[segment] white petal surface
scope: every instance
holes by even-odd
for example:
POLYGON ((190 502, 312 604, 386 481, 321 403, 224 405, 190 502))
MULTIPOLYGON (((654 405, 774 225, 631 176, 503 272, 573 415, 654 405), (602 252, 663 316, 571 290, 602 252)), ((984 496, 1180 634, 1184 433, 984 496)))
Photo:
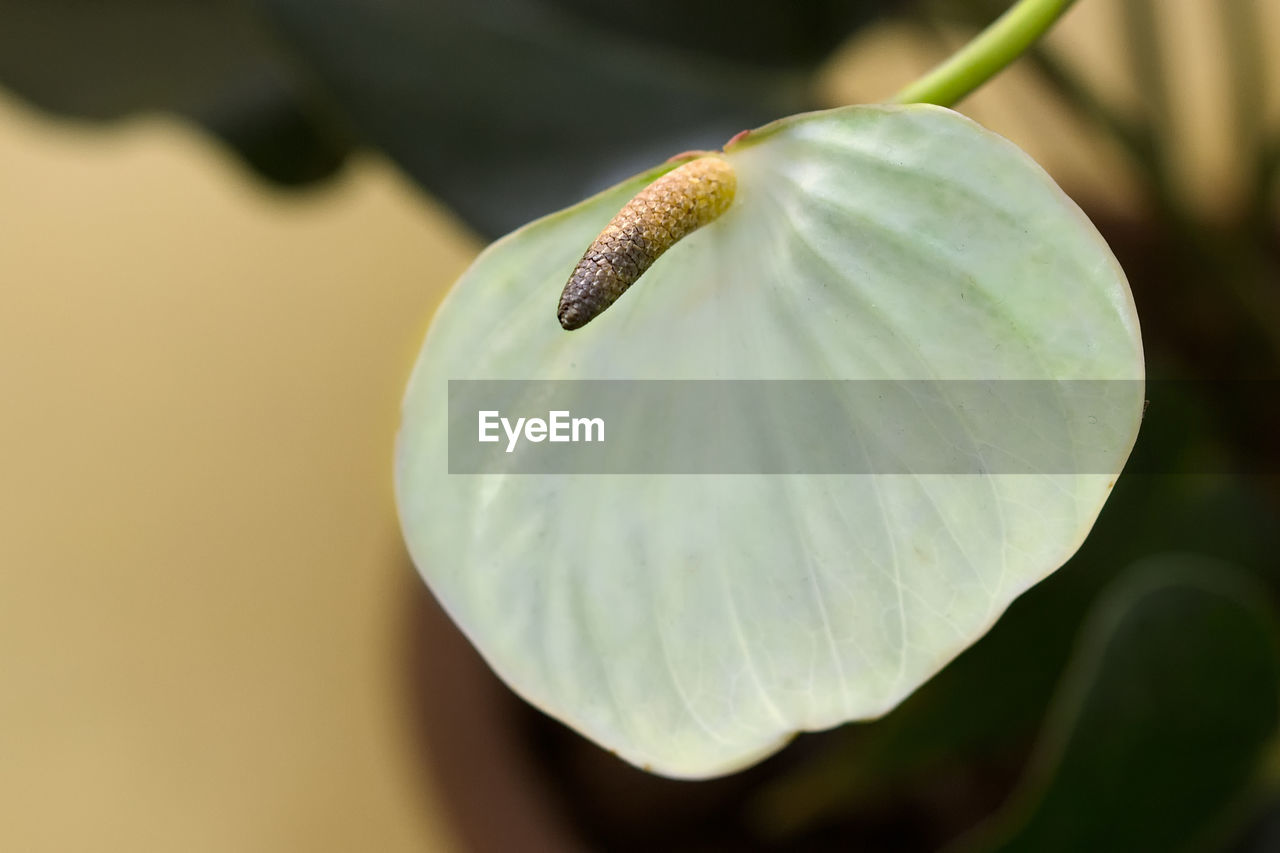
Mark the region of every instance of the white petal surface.
MULTIPOLYGON (((707 777, 736 770, 779 748, 794 733, 884 714, 987 630, 1012 599, 1061 565, 1078 547, 1100 511, 1114 477, 1106 473, 965 475, 448 475, 447 384, 450 379, 1142 379, 1143 363, 1136 315, 1123 273, 1093 226, 1037 165, 1008 142, 948 109, 914 106, 847 108, 786 119, 755 132, 723 154, 738 172, 738 196, 727 214, 673 247, 607 313, 571 334, 557 324, 555 305, 569 272, 602 227, 658 169, 515 232, 489 248, 457 284, 434 320, 406 396, 397 459, 397 492, 404 533, 415 562, 438 598, 496 671, 526 699, 637 765, 674 777, 707 777)), ((1141 417, 1142 385, 1134 381, 1113 401, 1125 456, 1141 417)), ((1036 417, 1062 425, 1062 442, 1080 441, 1073 427, 1081 412, 1065 410, 1036 417)))

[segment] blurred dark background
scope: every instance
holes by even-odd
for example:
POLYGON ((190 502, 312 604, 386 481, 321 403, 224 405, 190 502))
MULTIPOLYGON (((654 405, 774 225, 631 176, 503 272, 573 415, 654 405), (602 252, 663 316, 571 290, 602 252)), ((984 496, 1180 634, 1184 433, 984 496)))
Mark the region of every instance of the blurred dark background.
POLYGON ((960 108, 1023 146, 1058 179, 1104 233, 1131 278, 1153 381, 1140 443, 1093 533, 1068 565, 1018 601, 987 636, 885 719, 801 737, 780 754, 737 776, 699 784, 661 780, 628 767, 512 698, 446 621, 399 551, 387 482, 398 392, 432 306, 482 243, 684 149, 718 147, 737 131, 797 111, 886 98, 1002 11, 1003 2, 688 0, 0 0, 0 383, 9 407, 0 432, 0 780, 0 845, 8 849, 345 849, 870 850, 1280 850, 1280 784, 1275 617, 1280 568, 1280 2, 1271 0, 1082 0, 1046 42, 960 108))

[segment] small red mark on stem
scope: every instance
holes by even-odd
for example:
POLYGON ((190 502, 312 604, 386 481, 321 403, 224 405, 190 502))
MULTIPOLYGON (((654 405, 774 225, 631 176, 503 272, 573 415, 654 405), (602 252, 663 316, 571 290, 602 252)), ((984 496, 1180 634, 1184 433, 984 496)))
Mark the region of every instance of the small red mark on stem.
POLYGON ((731 147, 740 142, 744 139, 751 133, 751 129, 745 129, 736 134, 723 146, 723 150, 727 151, 731 147))

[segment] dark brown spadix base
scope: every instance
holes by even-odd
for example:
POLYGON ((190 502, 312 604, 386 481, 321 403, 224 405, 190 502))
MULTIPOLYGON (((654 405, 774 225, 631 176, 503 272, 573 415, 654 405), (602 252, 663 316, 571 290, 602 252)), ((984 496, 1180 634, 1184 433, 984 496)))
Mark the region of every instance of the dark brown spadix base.
POLYGON ((560 297, 557 316, 564 330, 574 330, 588 323, 611 305, 669 248, 682 238, 719 217, 731 205, 736 189, 736 178, 732 167, 720 157, 703 157, 685 164, 657 179, 628 202, 596 239, 573 271, 560 297))

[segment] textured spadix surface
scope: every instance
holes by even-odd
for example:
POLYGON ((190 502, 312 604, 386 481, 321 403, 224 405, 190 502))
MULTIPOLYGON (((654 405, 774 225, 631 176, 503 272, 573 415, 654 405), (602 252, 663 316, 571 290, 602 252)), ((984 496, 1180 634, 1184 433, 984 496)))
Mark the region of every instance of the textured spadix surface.
MULTIPOLYGON (((517 231, 487 249, 452 290, 433 322, 406 395, 397 454, 397 498, 410 553, 435 594, 499 675, 526 699, 637 765, 672 776, 703 777, 734 771, 778 749, 793 733, 882 715, 986 631, 1012 599, 1061 565, 1080 546, 1115 480, 1111 473, 964 475, 449 475, 446 404, 450 379, 1142 379, 1143 363, 1137 320, 1124 275, 1096 230, 1042 170, 1013 145, 948 109, 914 106, 848 108, 793 117, 755 131, 722 154, 737 171, 738 195, 727 213, 673 247, 610 309, 580 331, 563 332, 555 316, 557 297, 584 249, 627 200, 669 164, 517 231)), ((1141 417, 1141 381, 1110 397, 1125 456, 1141 417)), ((1080 411, 1022 413, 1045 423, 1075 423, 1080 411)), ((780 412, 752 412, 766 427, 780 412)))

